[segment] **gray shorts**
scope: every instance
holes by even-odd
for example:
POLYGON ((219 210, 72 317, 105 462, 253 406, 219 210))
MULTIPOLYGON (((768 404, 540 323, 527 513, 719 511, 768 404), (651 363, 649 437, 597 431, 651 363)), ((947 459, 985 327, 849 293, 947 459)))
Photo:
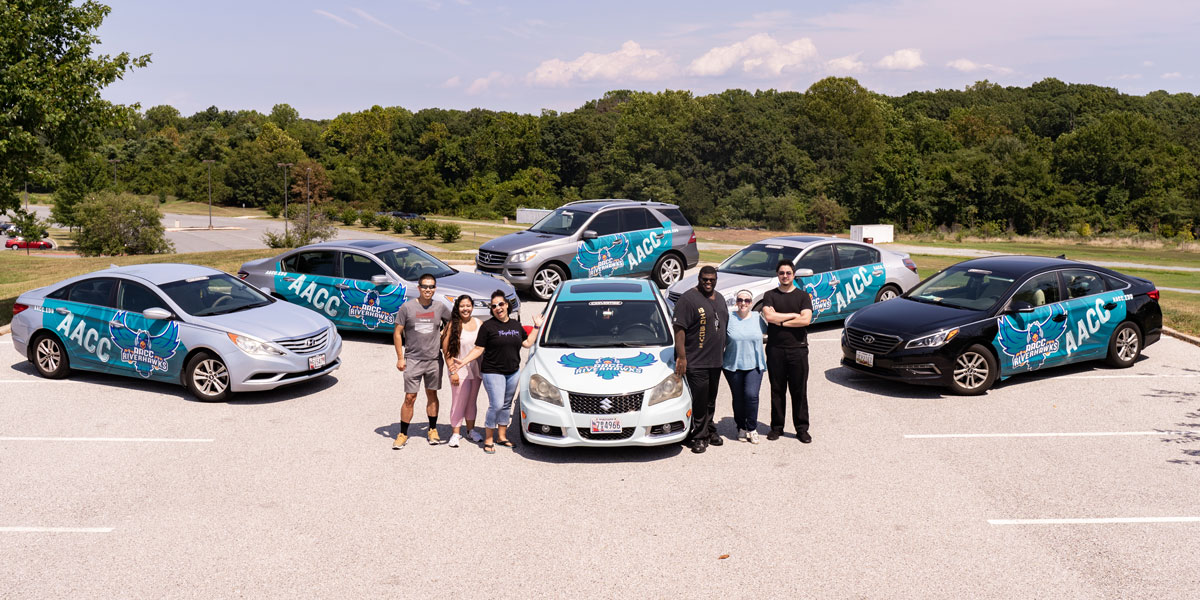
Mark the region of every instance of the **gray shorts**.
POLYGON ((439 390, 441 386, 443 362, 440 358, 433 360, 406 360, 406 369, 403 373, 404 389, 406 394, 418 393, 421 389, 432 390, 439 390), (422 386, 422 379, 425 384, 422 386))

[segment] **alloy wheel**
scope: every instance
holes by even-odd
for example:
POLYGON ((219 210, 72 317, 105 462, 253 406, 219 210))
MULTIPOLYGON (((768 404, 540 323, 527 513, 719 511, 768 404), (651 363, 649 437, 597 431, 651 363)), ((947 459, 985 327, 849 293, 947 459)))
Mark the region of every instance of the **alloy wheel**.
POLYGON ((51 338, 44 338, 37 344, 36 357, 39 366, 44 372, 49 373, 56 371, 61 363, 61 355, 59 347, 51 338))
POLYGON ((1131 327, 1126 327, 1119 332, 1117 337, 1116 344, 1117 355, 1122 361, 1127 362, 1132 361, 1137 356, 1139 343, 1137 332, 1131 327))
POLYGON ((192 376, 196 389, 206 396, 216 396, 221 394, 228 388, 229 382, 228 372, 224 364, 217 360, 211 359, 205 359, 198 364, 194 370, 192 376))
POLYGON ((954 380, 965 389, 973 390, 984 384, 989 376, 989 368, 986 358, 977 352, 967 351, 957 358, 954 373, 954 380))

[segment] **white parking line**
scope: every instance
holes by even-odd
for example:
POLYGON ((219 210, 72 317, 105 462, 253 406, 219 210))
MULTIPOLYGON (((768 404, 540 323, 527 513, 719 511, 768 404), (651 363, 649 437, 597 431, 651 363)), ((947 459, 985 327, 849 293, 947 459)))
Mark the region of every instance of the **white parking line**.
POLYGON ((8 384, 11 383, 65 383, 69 381, 65 380, 59 380, 37 379, 16 379, 12 380, 0 380, 0 383, 8 384))
POLYGON ((0 442, 7 441, 56 441, 79 442, 165 442, 169 443, 173 442, 184 443, 206 443, 213 442, 214 439, 163 438, 113 438, 91 437, 0 437, 0 442))
POLYGON ((916 434, 904 435, 904 439, 929 439, 952 438, 1009 438, 1032 437, 1077 437, 1100 436, 1136 436, 1182 434, 1188 435, 1195 434, 1200 434, 1200 430, 1164 430, 1162 431, 1108 432, 1047 432, 1025 433, 974 433, 952 434, 916 434))
POLYGON ((1183 523, 1200 522, 1200 517, 1133 517, 1129 518, 1092 518, 1046 519, 1002 519, 988 520, 989 525, 1047 525, 1070 524, 1118 524, 1141 523, 1183 523))
POLYGON ((1141 374, 1137 375, 1073 375, 1058 377, 1056 379, 1112 379, 1155 378, 1199 378, 1200 374, 1180 374, 1172 375, 1168 374, 1158 375, 1141 374))
POLYGON ((113 528, 87 528, 65 527, 18 527, 14 526, 8 527, 4 526, 0 526, 0 532, 23 533, 109 533, 113 531, 113 528))

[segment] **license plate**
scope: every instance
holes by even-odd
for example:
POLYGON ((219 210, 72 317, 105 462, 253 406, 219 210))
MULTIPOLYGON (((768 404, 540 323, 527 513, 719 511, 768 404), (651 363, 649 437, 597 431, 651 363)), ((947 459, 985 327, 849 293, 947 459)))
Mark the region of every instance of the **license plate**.
POLYGON ((622 430, 620 419, 613 417, 597 417, 592 419, 591 424, 591 433, 620 433, 622 430))
POLYGON ((320 368, 326 365, 326 355, 323 353, 308 358, 309 369, 311 370, 320 368))
POLYGON ((869 367, 873 367, 873 362, 874 356, 870 353, 862 351, 856 351, 856 362, 859 364, 864 365, 869 367))

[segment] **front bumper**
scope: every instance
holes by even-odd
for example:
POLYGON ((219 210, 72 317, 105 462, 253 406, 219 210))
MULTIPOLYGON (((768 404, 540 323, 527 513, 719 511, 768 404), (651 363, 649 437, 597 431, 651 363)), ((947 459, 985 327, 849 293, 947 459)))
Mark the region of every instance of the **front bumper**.
POLYGON ((476 262, 476 273, 498 278, 506 281, 519 290, 527 290, 532 286, 534 273, 536 272, 536 265, 528 263, 511 264, 507 263, 501 266, 484 266, 476 262))
POLYGON ((938 353, 918 350, 912 351, 895 351, 886 355, 874 355, 872 367, 858 363, 856 359, 856 350, 843 342, 842 347, 843 357, 841 362, 842 366, 883 379, 923 385, 948 385, 953 372, 953 360, 938 353))
POLYGON ((519 423, 528 441, 540 445, 564 447, 594 447, 655 446, 683 442, 690 428, 691 396, 686 389, 680 397, 647 407, 644 400, 642 409, 634 412, 598 415, 574 413, 565 399, 562 407, 530 398, 527 382, 522 382, 520 393, 520 413, 519 423), (592 417, 614 417, 619 419, 623 432, 619 439, 589 439, 592 417), (665 424, 680 424, 681 427, 664 434, 652 434, 652 430, 658 431, 665 424), (540 432, 541 424, 557 429, 559 435, 546 435, 540 432))
POLYGON ((343 340, 335 331, 324 349, 310 353, 300 354, 290 352, 284 356, 270 356, 250 355, 233 346, 232 351, 224 354, 226 365, 230 373, 232 392, 264 391, 313 379, 330 373, 341 367, 340 354, 343 340), (309 357, 322 353, 326 354, 326 365, 314 369, 309 368, 309 357))

